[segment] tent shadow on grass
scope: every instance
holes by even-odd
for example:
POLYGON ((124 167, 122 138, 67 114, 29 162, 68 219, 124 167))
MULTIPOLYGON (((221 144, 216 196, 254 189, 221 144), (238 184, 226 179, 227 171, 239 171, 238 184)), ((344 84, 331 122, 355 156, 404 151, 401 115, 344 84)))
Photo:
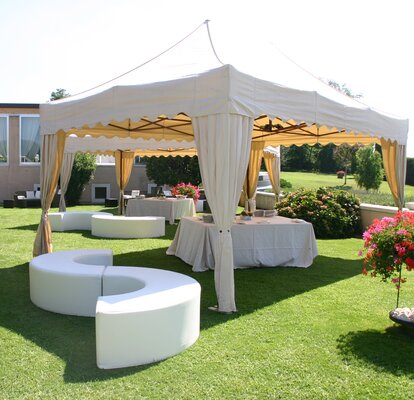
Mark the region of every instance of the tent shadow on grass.
MULTIPOLYGON (((215 304, 214 278, 213 270, 203 273, 193 273, 191 267, 174 256, 159 257, 167 248, 162 248, 140 252, 132 252, 114 256, 114 265, 131 265, 131 260, 136 260, 135 265, 167 269, 186 274, 195 278, 202 285, 201 306, 201 330, 235 319, 259 309, 311 290, 339 281, 350 278, 360 273, 360 261, 318 256, 312 267, 307 269, 297 268, 260 268, 235 271, 237 302, 239 309, 238 314, 226 315, 208 310, 208 306, 215 304), (164 260, 160 266, 160 259, 164 260)), ((0 325, 21 335, 43 349, 61 358, 66 364, 64 376, 66 382, 85 382, 110 379, 130 375, 153 366, 151 365, 113 370, 100 370, 96 365, 95 335, 94 318, 61 315, 41 310, 30 302, 28 264, 22 264, 9 268, 0 269, 0 299, 2 306, 0 310, 0 325)))
POLYGON ((414 332, 410 328, 406 328, 395 325, 387 328, 383 331, 374 330, 370 330, 350 332, 339 337, 337 346, 343 358, 344 362, 348 365, 358 365, 362 360, 371 364, 376 370, 388 372, 397 376, 406 375, 409 379, 414 379, 414 351, 413 346, 414 332))

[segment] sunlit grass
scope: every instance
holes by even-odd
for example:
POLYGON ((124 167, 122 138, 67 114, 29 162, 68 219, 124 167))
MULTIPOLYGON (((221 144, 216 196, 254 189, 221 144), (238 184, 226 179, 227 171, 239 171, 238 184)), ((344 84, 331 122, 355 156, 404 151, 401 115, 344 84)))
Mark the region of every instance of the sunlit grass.
MULTIPOLYGON (((302 172, 282 172, 280 177, 292 183, 292 188, 282 189, 289 192, 297 190, 301 188, 314 189, 321 187, 334 187, 352 192, 354 194, 359 198, 361 202, 366 203, 384 205, 394 205, 394 201, 387 182, 382 182, 378 191, 367 191, 358 187, 352 175, 348 175, 346 185, 344 178, 338 179, 336 174, 329 174, 302 172)), ((414 186, 405 185, 405 202, 414 201, 414 186)))
MULTIPOLYGON (((30 302, 28 267, 40 211, 33 209, 0 209, 0 360, 0 399, 272 399, 411 399, 414 387, 414 355, 413 336, 394 325, 388 318, 388 311, 395 307, 396 293, 394 287, 361 275, 362 265, 356 254, 362 244, 361 239, 331 240, 318 240, 319 254, 311 268, 261 268, 235 271, 236 296, 239 312, 234 315, 221 315, 207 310, 215 301, 213 272, 193 273, 190 267, 177 258, 164 255, 174 235, 176 226, 166 225, 166 237, 157 239, 122 240, 93 238, 89 232, 63 232, 53 234, 54 251, 79 248, 112 248, 116 265, 141 266, 169 269, 193 276, 202 285, 201 310, 201 332, 199 340, 190 348, 173 358, 147 366, 115 370, 98 370, 95 359, 95 331, 93 318, 74 317, 55 314, 38 309, 30 302)), ((413 306, 414 274, 402 289, 402 305, 413 306)), ((75 209, 92 210, 98 207, 84 206, 75 209)))

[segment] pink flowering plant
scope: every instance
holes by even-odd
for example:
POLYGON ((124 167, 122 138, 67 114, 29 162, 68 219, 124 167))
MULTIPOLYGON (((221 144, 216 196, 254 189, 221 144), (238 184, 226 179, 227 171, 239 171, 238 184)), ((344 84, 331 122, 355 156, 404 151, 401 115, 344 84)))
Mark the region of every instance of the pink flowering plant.
POLYGON ((414 270, 414 213, 400 211, 393 217, 385 217, 380 220, 376 219, 363 234, 364 248, 359 252, 358 256, 364 256, 364 265, 363 274, 367 276, 369 272, 372 277, 380 276, 382 281, 387 281, 391 280, 399 290, 401 283, 405 283, 406 279, 401 277, 401 272, 405 264, 407 271, 414 270))
POLYGON ((198 187, 190 183, 184 184, 186 183, 182 182, 174 186, 171 191, 172 195, 176 196, 177 195, 184 195, 188 197, 193 199, 194 203, 196 203, 200 196, 198 187))

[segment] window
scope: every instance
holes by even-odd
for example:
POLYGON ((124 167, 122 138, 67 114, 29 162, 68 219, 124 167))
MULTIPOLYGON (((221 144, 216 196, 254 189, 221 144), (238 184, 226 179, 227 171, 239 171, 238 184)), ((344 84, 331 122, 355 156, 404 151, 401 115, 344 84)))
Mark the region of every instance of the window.
POLYGON ((41 154, 40 153, 40 120, 39 116, 27 115, 20 115, 20 163, 39 163, 41 154))
POLYGON ((146 164, 147 157, 145 157, 135 156, 134 161, 134 165, 138 165, 145 166, 146 164))
POLYGON ((6 116, 0 116, 0 165, 3 165, 8 163, 8 117, 6 116))
POLYGON ((105 203, 105 199, 110 197, 110 184, 92 184, 92 186, 91 199, 93 204, 105 203))
POLYGON ((114 165, 115 163, 115 157, 110 155, 96 155, 96 164, 99 165, 114 165))

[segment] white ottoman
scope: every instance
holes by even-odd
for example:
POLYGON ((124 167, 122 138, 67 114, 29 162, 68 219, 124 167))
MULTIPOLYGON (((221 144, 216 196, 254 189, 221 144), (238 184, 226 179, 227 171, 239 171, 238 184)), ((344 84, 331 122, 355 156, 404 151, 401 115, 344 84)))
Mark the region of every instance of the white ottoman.
POLYGON ((107 215, 93 215, 91 219, 92 230, 91 232, 93 236, 112 238, 148 238, 165 236, 165 217, 131 217, 107 215))

